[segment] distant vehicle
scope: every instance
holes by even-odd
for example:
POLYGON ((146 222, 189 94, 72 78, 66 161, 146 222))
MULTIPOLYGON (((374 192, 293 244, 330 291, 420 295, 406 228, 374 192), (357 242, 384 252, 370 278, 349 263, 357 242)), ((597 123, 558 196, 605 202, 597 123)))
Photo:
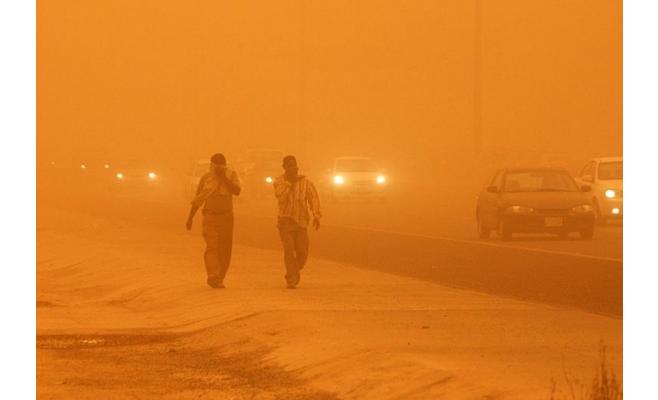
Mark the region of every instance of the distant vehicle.
POLYGON ((204 159, 195 161, 190 170, 186 184, 185 191, 185 195, 188 200, 194 199, 200 181, 202 176, 210 171, 210 165, 211 163, 209 159, 204 159))
POLYGON ((259 148, 248 149, 238 163, 237 167, 242 179, 245 195, 258 198, 267 197, 271 197, 273 193, 272 185, 275 178, 283 173, 282 167, 283 151, 275 149, 259 148))
POLYGON ((595 158, 588 161, 579 173, 576 179, 580 184, 588 185, 592 187, 591 198, 598 221, 603 223, 609 219, 618 219, 623 218, 623 157, 609 157, 607 158, 595 158))
POLYGON ((582 239, 592 239, 594 231, 595 216, 590 194, 591 188, 586 185, 579 187, 573 178, 566 170, 557 168, 521 168, 499 170, 489 179, 477 199, 476 216, 479 238, 488 238, 493 230, 504 240, 509 240, 514 233, 552 233, 564 238, 571 232, 579 232, 582 239))
POLYGON ((114 188, 119 188, 130 189, 156 187, 162 182, 163 176, 161 172, 146 162, 132 160, 125 162, 120 162, 108 169, 112 174, 110 178, 114 188))
POLYGON ((340 199, 352 197, 376 197, 384 200, 386 195, 388 183, 387 177, 377 165, 373 159, 366 157, 340 157, 333 160, 332 166, 329 171, 329 193, 332 199, 340 199))

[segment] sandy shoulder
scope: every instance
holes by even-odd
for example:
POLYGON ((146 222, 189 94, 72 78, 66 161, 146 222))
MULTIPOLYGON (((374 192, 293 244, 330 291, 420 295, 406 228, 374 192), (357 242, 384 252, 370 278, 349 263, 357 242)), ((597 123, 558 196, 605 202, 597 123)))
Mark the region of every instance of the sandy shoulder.
MULTIPOLYGON (((269 368, 272 375, 264 381, 281 381, 278 387, 257 386, 259 392, 234 392, 231 398, 267 396, 292 385, 301 388, 308 384, 313 388, 287 393, 289 398, 331 398, 331 392, 342 398, 473 398, 546 399, 552 378, 561 383, 565 372, 587 383, 597 364, 599 343, 606 343, 615 370, 621 375, 622 321, 582 312, 510 300, 313 259, 304 272, 300 289, 293 291, 284 289, 282 257, 279 252, 236 246, 226 290, 211 290, 205 284, 202 260, 203 242, 198 233, 172 233, 45 208, 37 217, 37 284, 38 384, 43 389, 64 386, 80 393, 90 393, 119 372, 112 359, 142 354, 146 358, 126 361, 126 368, 138 371, 153 363, 169 366, 162 373, 185 376, 169 389, 140 392, 140 397, 161 397, 190 390, 190 399, 205 392, 197 374, 225 376, 212 390, 249 386, 238 378, 269 368), (240 369, 221 371, 221 361, 249 353, 253 358, 240 369), (136 338, 166 336, 166 342, 133 342, 136 338), (94 365, 84 379, 75 376, 87 365, 94 365), (206 364, 190 361, 200 354, 206 364)), ((143 385, 137 378, 124 382, 117 378, 111 386, 112 393, 130 393, 143 385)), ((157 387, 158 374, 142 373, 143 379, 157 387)), ((45 391, 64 399, 66 390, 45 391)))

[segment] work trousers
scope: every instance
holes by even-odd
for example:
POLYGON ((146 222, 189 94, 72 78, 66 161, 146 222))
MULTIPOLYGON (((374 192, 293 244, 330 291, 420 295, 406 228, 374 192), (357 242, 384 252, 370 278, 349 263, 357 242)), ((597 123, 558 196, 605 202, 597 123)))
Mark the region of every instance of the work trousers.
POLYGON ((309 239, 307 229, 299 225, 293 220, 289 218, 279 218, 277 226, 279 230, 284 252, 284 261, 286 269, 286 273, 285 278, 288 284, 295 285, 299 283, 300 277, 300 272, 303 268, 308 257, 309 243, 309 239))
POLYGON ((206 249, 204 255, 204 259, 209 282, 222 283, 224 279, 230 264, 232 251, 233 229, 234 218, 232 212, 218 214, 208 213, 204 212, 203 225, 202 233, 206 243, 206 249))

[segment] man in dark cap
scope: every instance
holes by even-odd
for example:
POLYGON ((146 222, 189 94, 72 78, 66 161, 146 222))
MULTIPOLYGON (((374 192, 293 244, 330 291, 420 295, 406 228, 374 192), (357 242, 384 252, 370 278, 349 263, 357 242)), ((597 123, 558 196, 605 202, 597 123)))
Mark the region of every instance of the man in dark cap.
POLYGON ((194 216, 199 208, 203 207, 203 234, 206 244, 204 258, 207 274, 207 284, 213 288, 225 288, 223 282, 230 264, 232 249, 233 225, 233 196, 239 196, 241 189, 240 180, 235 170, 228 166, 224 154, 218 153, 211 157, 210 170, 200 180, 195 197, 192 201, 190 211, 186 225, 187 230, 191 230, 194 216))
POLYGON ((274 190, 278 203, 279 209, 277 226, 279 230, 284 252, 284 261, 286 268, 285 278, 289 289, 294 289, 300 283, 300 272, 304 266, 308 256, 309 241, 307 227, 311 221, 316 231, 320 226, 320 203, 318 193, 312 182, 300 173, 295 156, 289 155, 283 158, 283 168, 285 173, 276 179, 274 183, 274 190))

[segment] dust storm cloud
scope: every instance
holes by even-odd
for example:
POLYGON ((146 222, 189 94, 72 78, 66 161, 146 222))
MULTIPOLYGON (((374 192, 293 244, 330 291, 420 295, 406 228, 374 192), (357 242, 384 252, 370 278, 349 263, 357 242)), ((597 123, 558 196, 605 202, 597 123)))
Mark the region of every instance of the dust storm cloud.
POLYGON ((142 1, 43 1, 38 3, 38 155, 41 162, 77 157, 86 160, 149 156, 177 165, 221 150, 234 157, 247 147, 272 147, 299 154, 302 159, 318 161, 345 155, 369 155, 386 161, 391 169, 429 176, 449 165, 469 169, 475 164, 502 164, 516 157, 535 159, 542 155, 579 163, 591 156, 621 154, 621 1, 525 1, 517 0, 504 3, 480 1, 481 49, 476 49, 476 1, 355 2, 351 1, 214 2, 142 1), (481 144, 477 150, 474 129, 474 86, 478 53, 481 67, 481 144))

